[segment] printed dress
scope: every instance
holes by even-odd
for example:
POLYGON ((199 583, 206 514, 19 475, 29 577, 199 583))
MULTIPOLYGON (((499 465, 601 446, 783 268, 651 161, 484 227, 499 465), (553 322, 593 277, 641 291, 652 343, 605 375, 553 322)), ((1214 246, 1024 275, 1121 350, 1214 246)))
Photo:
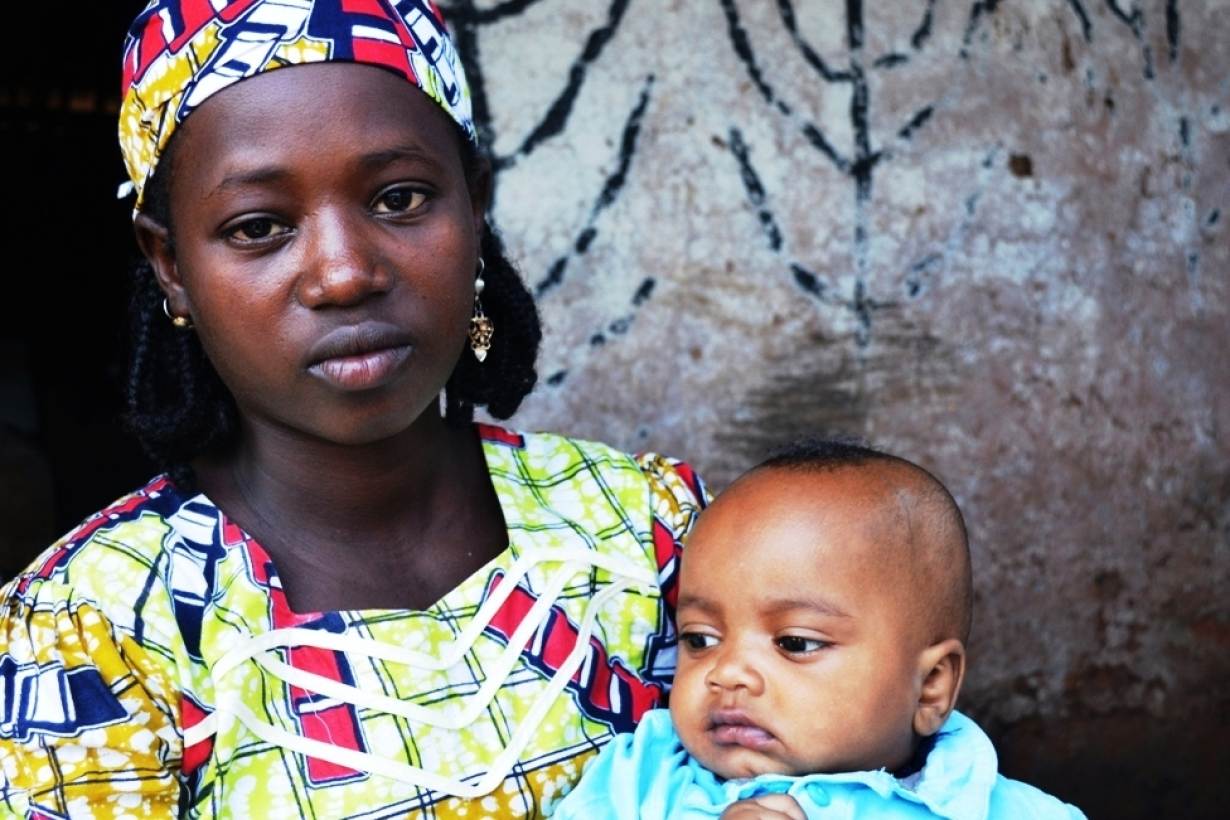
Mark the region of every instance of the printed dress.
POLYGON ((0 816, 143 817, 533 817, 543 814, 577 781, 583 763, 617 732, 630 731, 644 712, 659 704, 674 668, 673 608, 680 542, 703 503, 704 490, 687 466, 653 455, 636 459, 603 446, 544 434, 523 435, 480 425, 486 462, 508 527, 509 548, 424 611, 376 610, 300 613, 290 610, 269 555, 202 495, 188 497, 162 477, 95 516, 57 543, 0 594, 0 816))

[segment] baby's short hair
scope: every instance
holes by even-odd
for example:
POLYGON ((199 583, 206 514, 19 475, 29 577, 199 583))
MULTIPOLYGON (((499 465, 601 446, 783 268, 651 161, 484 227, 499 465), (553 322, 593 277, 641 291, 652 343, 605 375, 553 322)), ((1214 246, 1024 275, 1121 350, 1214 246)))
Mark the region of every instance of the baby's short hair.
POLYGON ((952 637, 968 642, 972 621, 972 577, 967 529, 959 506, 944 484, 930 472, 907 459, 874 449, 861 440, 849 438, 809 438, 796 441, 778 450, 749 471, 748 475, 768 470, 824 472, 877 467, 885 468, 897 501, 907 518, 910 545, 924 570, 919 578, 920 605, 932 623, 935 640, 952 637))

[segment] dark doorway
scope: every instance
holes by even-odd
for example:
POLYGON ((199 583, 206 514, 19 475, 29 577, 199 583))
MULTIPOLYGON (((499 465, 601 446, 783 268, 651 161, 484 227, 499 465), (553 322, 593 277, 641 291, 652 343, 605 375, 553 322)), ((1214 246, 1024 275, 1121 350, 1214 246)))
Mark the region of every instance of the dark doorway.
POLYGON ((40 4, 20 4, 12 10, 0 79, 0 149, 6 161, 4 231, 9 285, 6 315, 0 329, 0 511, 6 523, 0 535, 0 578, 10 578, 61 533, 117 496, 136 487, 153 472, 136 443, 121 427, 125 377, 128 271, 136 251, 130 228, 131 201, 117 201, 115 191, 125 176, 116 137, 122 43, 125 30, 143 3, 81 4, 56 10, 40 4))

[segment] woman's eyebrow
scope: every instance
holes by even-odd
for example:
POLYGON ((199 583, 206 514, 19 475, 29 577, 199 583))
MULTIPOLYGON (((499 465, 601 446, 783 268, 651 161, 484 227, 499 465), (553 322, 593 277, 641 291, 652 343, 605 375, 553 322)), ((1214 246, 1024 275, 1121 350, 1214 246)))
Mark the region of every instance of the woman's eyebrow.
POLYGON ((268 166, 229 174, 204 197, 208 199, 224 192, 228 189, 263 185, 283 181, 289 176, 289 170, 276 166, 268 166))
MULTIPOLYGON (((429 165, 436 170, 442 168, 439 162, 431 153, 412 145, 397 145, 389 148, 364 154, 358 158, 357 163, 360 167, 371 170, 382 168, 399 161, 417 162, 429 165)), ((206 200, 230 189, 270 184, 284 181, 291 176, 290 170, 280 166, 267 166, 238 171, 227 175, 205 196, 206 200)))
POLYGON ((358 160, 358 164, 368 169, 381 168, 399 161, 407 161, 424 163, 440 169, 440 163, 432 154, 413 145, 397 145, 386 149, 363 154, 358 160))

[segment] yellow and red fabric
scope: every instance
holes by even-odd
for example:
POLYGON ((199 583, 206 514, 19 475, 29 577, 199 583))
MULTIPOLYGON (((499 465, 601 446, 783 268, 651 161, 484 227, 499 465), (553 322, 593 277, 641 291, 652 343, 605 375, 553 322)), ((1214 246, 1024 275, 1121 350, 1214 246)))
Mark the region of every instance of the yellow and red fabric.
POLYGON ((163 477, 96 515, 52 547, 0 592, 0 816, 83 817, 160 816, 212 817, 539 816, 575 784, 587 759, 618 732, 631 730, 645 711, 661 704, 674 669, 673 607, 681 542, 704 502, 704 489, 688 466, 655 455, 633 458, 598 444, 479 426, 488 469, 508 527, 508 549, 425 610, 292 611, 269 554, 203 495, 187 495, 163 477))
POLYGON ((421 89, 452 118, 472 141, 476 141, 470 94, 462 65, 437 5, 429 0, 151 0, 133 23, 125 40, 119 142, 140 209, 145 187, 175 129, 210 96, 235 83, 259 73, 291 65, 331 61, 356 62, 386 68, 421 89))

